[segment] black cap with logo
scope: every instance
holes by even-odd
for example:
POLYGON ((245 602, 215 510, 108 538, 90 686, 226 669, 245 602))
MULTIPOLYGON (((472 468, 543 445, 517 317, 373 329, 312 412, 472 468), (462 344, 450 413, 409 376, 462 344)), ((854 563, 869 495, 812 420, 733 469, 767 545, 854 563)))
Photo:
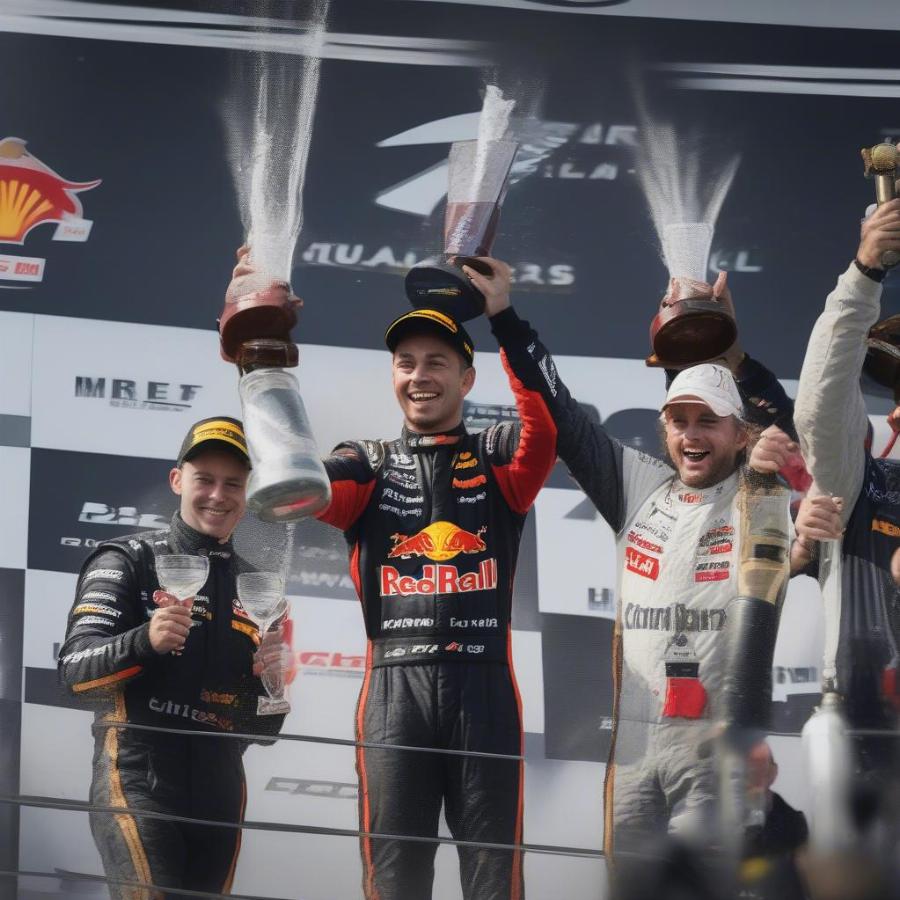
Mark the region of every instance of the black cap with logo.
POLYGON ((413 334, 432 334, 450 344, 463 358, 468 365, 472 365, 474 358, 474 343, 462 325, 446 314, 436 309, 424 308, 416 308, 396 318, 387 328, 385 334, 385 342, 389 350, 394 351, 401 340, 413 334))
POLYGON ((249 466, 250 462, 245 435, 240 421, 231 417, 217 416, 200 420, 191 426, 181 446, 177 459, 178 468, 204 450, 211 449, 217 446, 233 453, 249 466))

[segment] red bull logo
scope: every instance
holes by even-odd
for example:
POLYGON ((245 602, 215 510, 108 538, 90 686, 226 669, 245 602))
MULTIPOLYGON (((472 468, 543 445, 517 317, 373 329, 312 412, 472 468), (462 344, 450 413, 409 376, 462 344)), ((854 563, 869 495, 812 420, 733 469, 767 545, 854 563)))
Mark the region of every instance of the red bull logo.
POLYGON ((387 565, 381 566, 381 596, 405 596, 464 593, 497 589, 497 560, 487 559, 481 562, 477 571, 464 573, 460 573, 456 566, 444 564, 427 564, 422 567, 421 577, 401 574, 394 566, 387 565))
POLYGON ((447 521, 438 521, 431 524, 417 534, 410 537, 402 534, 391 535, 394 545, 387 558, 409 558, 413 556, 423 556, 435 562, 442 562, 452 559, 461 553, 480 553, 487 549, 482 536, 487 530, 485 525, 476 533, 468 532, 447 521))
POLYGON ((48 222, 57 223, 56 240, 86 241, 91 223, 82 218, 82 206, 77 194, 94 188, 101 183, 100 179, 87 182, 72 182, 64 179, 25 149, 25 141, 15 137, 0 139, 0 243, 23 244, 31 229, 48 222))

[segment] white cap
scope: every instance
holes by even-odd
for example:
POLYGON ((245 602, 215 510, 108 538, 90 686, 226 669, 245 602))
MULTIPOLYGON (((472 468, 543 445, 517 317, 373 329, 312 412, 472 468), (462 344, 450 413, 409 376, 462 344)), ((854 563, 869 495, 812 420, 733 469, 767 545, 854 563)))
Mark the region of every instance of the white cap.
POLYGON ((708 406, 716 415, 721 417, 733 415, 742 420, 745 415, 742 400, 731 372, 722 366, 710 363, 705 363, 688 368, 680 372, 673 381, 668 391, 663 409, 674 402, 687 402, 702 403, 708 406))

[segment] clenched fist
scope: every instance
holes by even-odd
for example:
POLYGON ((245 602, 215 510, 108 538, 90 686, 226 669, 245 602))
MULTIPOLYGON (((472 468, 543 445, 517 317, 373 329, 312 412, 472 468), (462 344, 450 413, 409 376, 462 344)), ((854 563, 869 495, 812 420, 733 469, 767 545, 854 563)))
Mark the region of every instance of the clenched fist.
POLYGON ((190 606, 192 600, 186 601, 189 605, 182 605, 176 601, 169 605, 161 605, 154 613, 150 621, 149 636, 150 642, 155 652, 161 655, 184 647, 191 625, 191 613, 190 606))
POLYGON ((795 523, 795 527, 798 537, 807 545, 817 541, 841 539, 843 531, 841 516, 843 505, 842 498, 823 495, 805 497, 800 505, 795 523))
POLYGON ((758 440, 752 449, 749 460, 749 464, 752 469, 761 473, 776 473, 782 469, 799 450, 799 445, 795 442, 782 430, 775 425, 771 425, 763 431, 758 440))
POLYGON ((895 199, 881 205, 863 221, 861 229, 861 240, 857 253, 857 259, 867 268, 882 269, 882 255, 887 251, 900 252, 900 199, 895 199))

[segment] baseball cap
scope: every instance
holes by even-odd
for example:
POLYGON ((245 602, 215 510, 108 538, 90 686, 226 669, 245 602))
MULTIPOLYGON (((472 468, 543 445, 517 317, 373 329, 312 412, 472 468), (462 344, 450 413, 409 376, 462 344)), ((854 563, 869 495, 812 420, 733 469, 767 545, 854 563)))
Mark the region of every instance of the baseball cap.
POLYGON ((680 372, 673 381, 668 391, 663 409, 674 402, 698 402, 706 404, 716 415, 722 417, 732 415, 744 420, 745 415, 742 400, 731 372, 722 366, 710 363, 693 366, 680 372))
POLYGON ((424 308, 416 308, 394 319, 387 328, 385 334, 385 343, 392 353, 403 339, 413 334, 429 333, 440 338, 450 344, 464 359, 468 365, 472 365, 474 358, 474 343, 462 325, 446 314, 436 309, 424 308))
POLYGON ((234 418, 217 416, 200 420, 191 426, 181 445, 177 459, 178 466, 191 459, 204 449, 210 449, 214 443, 237 454, 246 464, 250 463, 246 440, 241 422, 234 418))

